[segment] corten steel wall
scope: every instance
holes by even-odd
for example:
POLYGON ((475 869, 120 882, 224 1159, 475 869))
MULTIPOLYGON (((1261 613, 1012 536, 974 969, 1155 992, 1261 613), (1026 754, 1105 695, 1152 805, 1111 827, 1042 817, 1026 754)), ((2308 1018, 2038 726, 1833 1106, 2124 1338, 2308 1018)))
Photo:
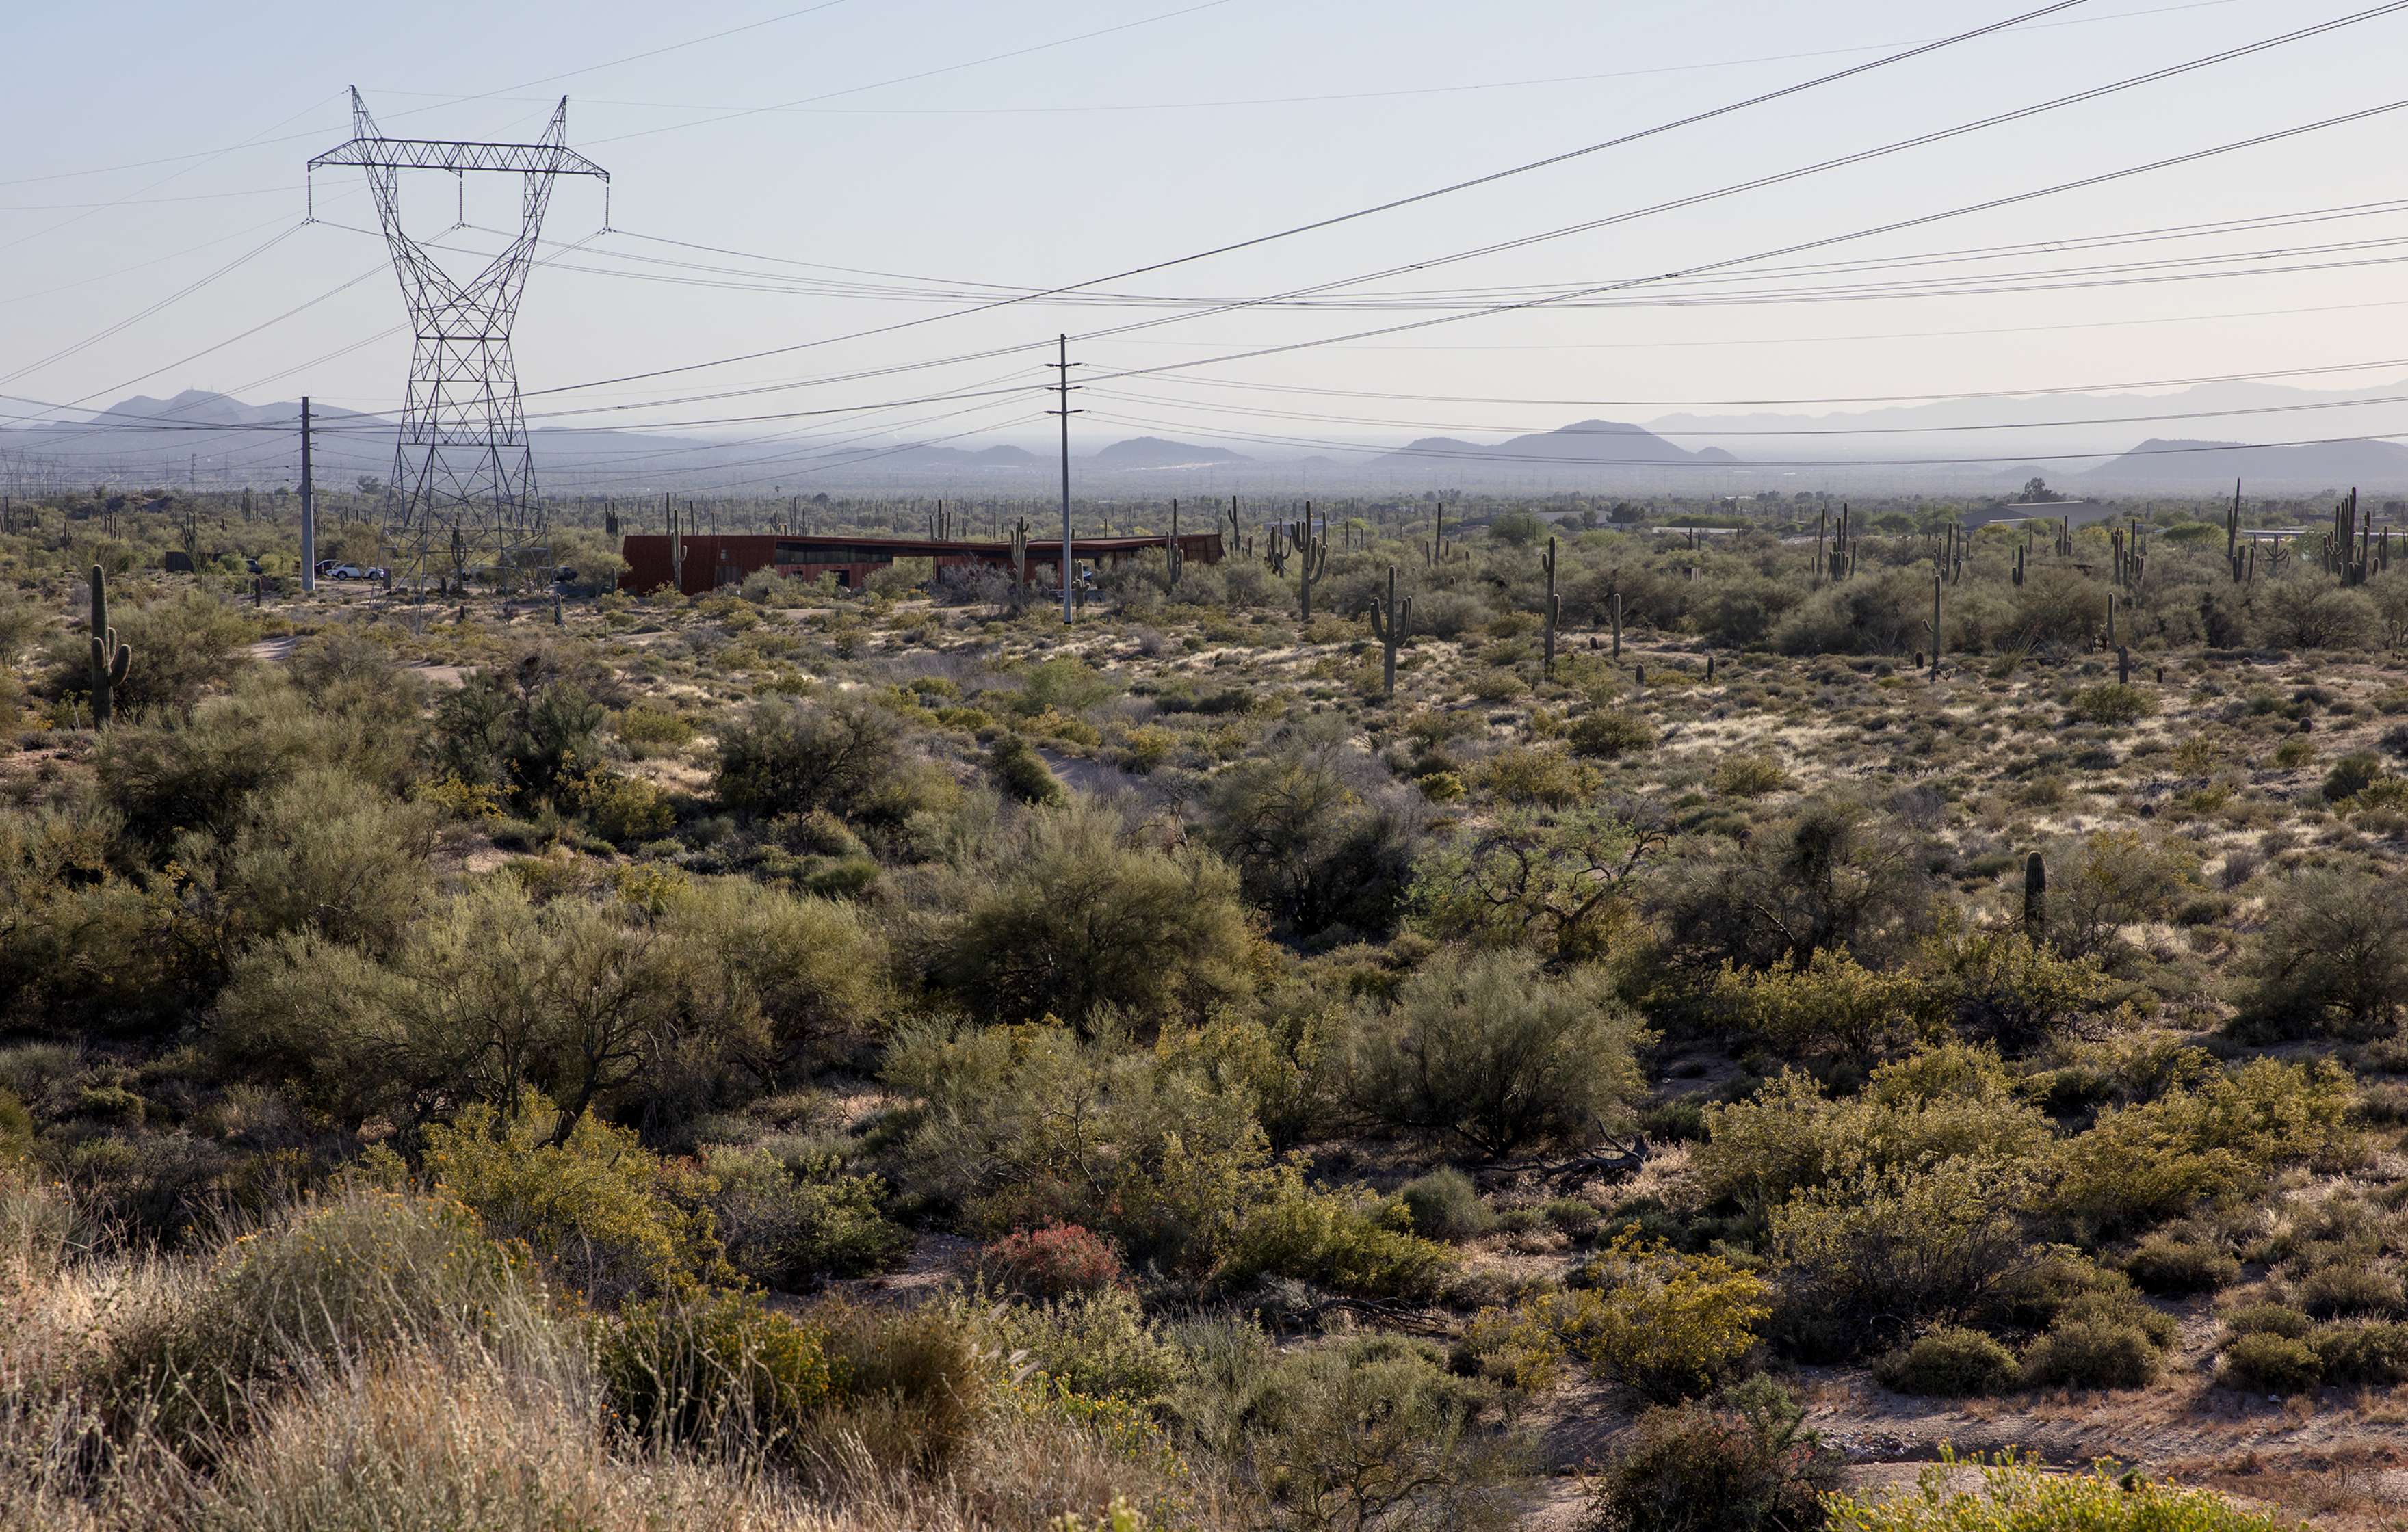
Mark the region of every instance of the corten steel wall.
MULTIPOLYGON (((1012 566, 1009 542, 810 535, 748 534, 683 536, 682 594, 699 595, 724 584, 739 583, 751 573, 765 568, 810 580, 832 571, 842 587, 858 590, 872 573, 902 558, 931 558, 938 566, 982 566, 1007 571, 1012 566)), ((619 589, 640 594, 673 584, 670 539, 666 533, 624 536, 622 553, 629 568, 620 577, 619 589)), ((1165 546, 1164 537, 1075 538, 1073 559, 1114 566, 1165 546)), ((1186 558, 1208 564, 1220 562, 1224 551, 1218 532, 1181 535, 1177 541, 1186 558)), ((1061 543, 1043 544, 1032 538, 1025 549, 1028 565, 1052 569, 1060 564, 1061 543)))

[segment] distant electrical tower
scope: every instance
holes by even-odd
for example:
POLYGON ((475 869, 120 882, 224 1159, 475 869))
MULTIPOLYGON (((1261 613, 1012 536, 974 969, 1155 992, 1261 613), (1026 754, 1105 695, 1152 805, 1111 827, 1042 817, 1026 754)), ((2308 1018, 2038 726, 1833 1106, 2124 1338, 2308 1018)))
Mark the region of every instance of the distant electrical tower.
POLYGON ((556 175, 586 175, 609 180, 604 169, 565 147, 566 95, 561 99, 540 141, 530 144, 396 139, 382 136, 353 88, 354 137, 308 162, 308 169, 351 165, 365 169, 411 319, 415 337, 409 385, 400 424, 394 475, 393 564, 395 579, 421 586, 438 572, 464 581, 471 569, 490 564, 497 579, 512 582, 542 541, 543 522, 509 336, 556 175), (398 173, 406 169, 519 172, 523 178, 522 229, 516 238, 472 279, 462 282, 448 275, 403 228, 398 173))

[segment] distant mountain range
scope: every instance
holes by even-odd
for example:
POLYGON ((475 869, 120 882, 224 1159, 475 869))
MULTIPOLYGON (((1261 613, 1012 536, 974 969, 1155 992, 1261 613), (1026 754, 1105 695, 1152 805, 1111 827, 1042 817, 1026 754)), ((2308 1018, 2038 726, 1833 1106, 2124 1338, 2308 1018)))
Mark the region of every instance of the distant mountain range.
MULTIPOLYGON (((2397 429, 2406 382, 2333 393, 2252 383, 2204 385, 2164 395, 2106 394, 1942 400, 1826 415, 1669 415, 1644 424, 1594 418, 1491 442, 1433 435, 1398 446, 1306 455, 1269 448, 1258 455, 1150 435, 1074 455, 1079 479, 1107 493, 1117 480, 1137 493, 1329 493, 1386 488, 1415 493, 1450 487, 1598 492, 1747 494, 1769 489, 1877 487, 1995 495, 2037 476, 2095 494, 2202 490, 2235 480, 2261 489, 2408 488, 2408 446, 2382 438, 2397 429), (2285 447, 2154 435, 2133 444, 2140 422, 2239 416, 2273 410, 2288 429, 2331 438, 2285 447), (1711 442, 1683 446, 1682 434, 1746 438, 1743 455, 1711 442)), ((539 482, 549 494, 792 494, 849 485, 899 493, 1039 493, 1055 473, 1055 453, 1010 443, 924 444, 889 438, 831 447, 800 444, 776 432, 738 439, 627 430, 536 428, 531 434, 539 482)), ((254 405, 197 389, 165 399, 136 394, 83 419, 0 429, 0 486, 107 482, 136 488, 293 483, 298 479, 298 401, 254 405)), ((321 480, 342 485, 392 474, 394 425, 388 418, 318 404, 315 454, 321 480)))
POLYGON ((1638 425, 1589 419, 1550 431, 1514 437, 1501 443, 1480 444, 1446 437, 1423 437, 1373 461, 1382 467, 1421 467, 1440 471, 1450 465, 1540 465, 1603 469, 1687 465, 1736 465, 1740 460, 1717 448, 1687 451, 1638 425))

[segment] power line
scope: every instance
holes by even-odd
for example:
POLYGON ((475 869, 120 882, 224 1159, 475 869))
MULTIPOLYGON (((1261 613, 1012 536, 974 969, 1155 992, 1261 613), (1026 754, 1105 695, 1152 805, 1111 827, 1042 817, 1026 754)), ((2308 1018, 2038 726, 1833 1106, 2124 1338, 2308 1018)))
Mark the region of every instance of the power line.
MULTIPOLYGON (((1029 294, 1014 295, 943 315, 929 316, 861 332, 732 356, 532 392, 528 396, 577 391, 674 375, 795 352, 845 340, 864 338, 1000 308, 1038 297, 1056 295, 1177 266, 1330 227, 1592 154, 1843 80, 1985 36, 2081 4, 2085 0, 2056 0, 2041 8, 1816 78, 1577 149, 1326 218, 1029 294)), ((969 360, 1003 353, 990 350, 969 360)))

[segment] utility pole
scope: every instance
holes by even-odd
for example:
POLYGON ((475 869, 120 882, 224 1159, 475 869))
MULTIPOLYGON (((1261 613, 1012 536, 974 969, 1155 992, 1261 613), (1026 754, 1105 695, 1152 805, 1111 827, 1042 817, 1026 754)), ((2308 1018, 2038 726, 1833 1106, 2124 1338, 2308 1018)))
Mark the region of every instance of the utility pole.
POLYGON ((305 394, 301 400, 300 539, 301 585, 305 593, 316 592, 316 542, 314 522, 314 494, 312 456, 311 400, 305 394))
POLYGON ((1065 625, 1073 623, 1073 595, 1071 505, 1068 423, 1070 415, 1077 412, 1069 408, 1068 363, 1067 356, 1067 333, 1057 336, 1057 363, 1050 365, 1058 370, 1057 390, 1061 408, 1052 411, 1062 419, 1060 439, 1062 534, 1061 580, 1065 625))

